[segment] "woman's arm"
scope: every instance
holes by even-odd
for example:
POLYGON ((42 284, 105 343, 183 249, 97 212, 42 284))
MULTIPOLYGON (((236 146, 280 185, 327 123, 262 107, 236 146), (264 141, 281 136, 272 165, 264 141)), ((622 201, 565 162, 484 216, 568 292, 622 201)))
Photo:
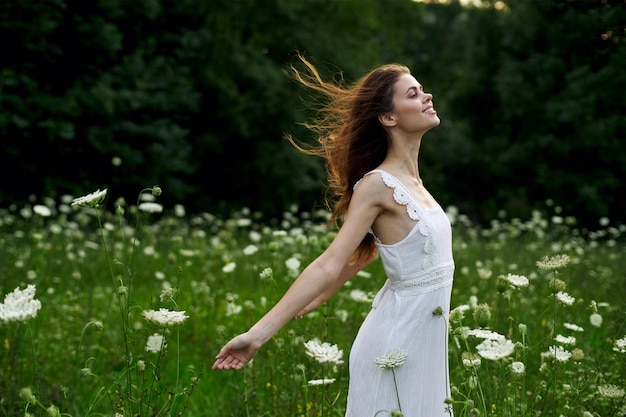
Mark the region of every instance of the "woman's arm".
POLYGON ((379 214, 382 210, 380 190, 388 192, 382 181, 378 180, 373 187, 360 186, 353 195, 349 209, 342 226, 328 248, 310 264, 305 268, 276 305, 246 332, 229 341, 219 352, 211 369, 239 369, 252 359, 260 347, 273 337, 283 326, 317 299, 332 295, 352 276, 365 265, 359 262, 351 267, 346 267, 351 257, 379 214))
POLYGON ((296 318, 302 318, 302 316, 320 306, 333 296, 343 285, 363 269, 376 259, 377 254, 375 251, 371 256, 359 259, 355 262, 350 262, 346 264, 337 278, 324 292, 317 297, 296 315, 296 318))

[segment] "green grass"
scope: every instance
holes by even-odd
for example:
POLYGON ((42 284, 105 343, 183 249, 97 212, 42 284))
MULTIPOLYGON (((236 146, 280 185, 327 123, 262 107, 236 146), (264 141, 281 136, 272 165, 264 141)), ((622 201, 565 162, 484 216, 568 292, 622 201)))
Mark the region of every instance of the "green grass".
MULTIPOLYGON (((323 225, 327 213, 286 212, 282 219, 261 222, 262 216, 244 209, 223 220, 210 214, 182 215, 171 212, 148 214, 127 206, 123 217, 108 209, 70 208, 67 199, 60 201, 45 200, 50 216, 33 213, 31 206, 0 209, 0 294, 34 283, 42 307, 35 318, 22 323, 0 323, 0 416, 33 415, 109 416, 119 415, 255 416, 343 416, 348 382, 347 365, 333 367, 317 363, 305 354, 303 343, 315 338, 337 345, 347 360, 353 338, 369 309, 369 302, 386 278, 377 260, 325 305, 300 320, 291 322, 264 346, 252 363, 239 372, 210 371, 217 350, 233 336, 245 330, 278 300, 301 269, 319 254, 332 239, 334 232, 323 225), (163 328, 146 321, 141 312, 161 308, 184 311, 189 317, 179 326, 163 328), (168 345, 159 353, 145 351, 147 337, 155 333, 164 334, 168 345), (312 386, 307 380, 334 378, 333 384, 312 386)), ((614 349, 616 340, 626 338, 625 293, 626 253, 622 229, 604 225, 593 232, 577 229, 573 220, 539 212, 530 219, 495 220, 489 228, 479 228, 452 211, 456 270, 451 306, 465 312, 461 321, 450 322, 449 358, 455 416, 624 416, 626 354, 614 349), (466 334, 481 325, 513 341, 516 350, 506 358, 494 361, 476 356, 476 346, 482 341, 466 334), (569 255, 569 265, 550 272, 537 267, 537 260, 560 254, 569 255), (550 283, 555 276, 574 301, 570 306, 556 300, 550 283), (575 356, 563 362, 546 355, 551 346, 561 345, 575 356), (529 278, 529 286, 515 289, 501 279, 511 273, 529 278), (524 374, 512 373, 511 362, 524 363, 524 374), (591 325, 590 316, 596 312, 603 319, 600 326, 591 325), (476 310, 488 313, 490 320, 477 322, 476 310), (478 366, 467 366, 466 358, 481 359, 478 366), (570 330, 574 324, 584 331, 570 330)))

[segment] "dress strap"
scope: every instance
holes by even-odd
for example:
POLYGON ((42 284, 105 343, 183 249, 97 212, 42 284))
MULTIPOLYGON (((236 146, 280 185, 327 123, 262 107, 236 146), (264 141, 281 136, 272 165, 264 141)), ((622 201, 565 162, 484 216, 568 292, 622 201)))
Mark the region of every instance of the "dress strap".
POLYGON ((406 206, 407 212, 409 216, 412 220, 420 220, 422 212, 421 208, 415 199, 405 186, 394 176, 385 170, 379 169, 375 169, 368 172, 359 180, 354 185, 353 189, 367 176, 373 173, 380 173, 383 181, 386 186, 393 189, 393 196, 395 201, 399 204, 406 206))

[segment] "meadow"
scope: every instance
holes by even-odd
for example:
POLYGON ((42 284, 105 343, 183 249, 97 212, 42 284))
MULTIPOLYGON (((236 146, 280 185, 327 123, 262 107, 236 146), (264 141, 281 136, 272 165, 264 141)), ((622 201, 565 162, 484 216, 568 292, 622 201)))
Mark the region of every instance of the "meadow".
MULTIPOLYGON (((75 201, 74 196, 36 200, 25 206, 0 208, 0 310, 0 416, 159 416, 256 417, 343 416, 348 382, 347 364, 351 343, 385 277, 379 260, 357 275, 326 304, 282 329, 242 371, 211 371, 214 356, 225 342, 247 328, 274 304, 298 274, 332 239, 335 231, 325 225, 329 214, 324 210, 304 211, 295 206, 276 220, 243 208, 224 219, 210 213, 186 214, 183 206, 164 208, 158 203, 159 187, 143 189, 135 202, 127 203, 108 192, 93 193, 75 201), (332 362, 312 354, 305 343, 334 354, 332 362)), ((626 414, 626 275, 625 228, 599 218, 597 230, 585 230, 548 200, 544 209, 525 219, 509 219, 505 213, 486 227, 475 225, 453 207, 446 208, 453 226, 456 269, 451 312, 448 319, 451 395, 448 401, 457 417, 484 416, 622 416, 626 414)), ((380 410, 379 417, 391 415, 391 411, 380 410)))

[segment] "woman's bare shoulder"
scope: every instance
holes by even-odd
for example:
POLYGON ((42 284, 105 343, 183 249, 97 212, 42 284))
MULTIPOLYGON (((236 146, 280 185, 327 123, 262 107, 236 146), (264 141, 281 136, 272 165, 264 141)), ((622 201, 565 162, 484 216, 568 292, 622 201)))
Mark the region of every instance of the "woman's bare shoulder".
POLYGON ((368 202, 371 204, 383 206, 388 199, 390 193, 390 189, 385 184, 380 173, 375 171, 374 171, 367 174, 358 181, 354 188, 353 195, 353 200, 355 199, 362 202, 368 202))

